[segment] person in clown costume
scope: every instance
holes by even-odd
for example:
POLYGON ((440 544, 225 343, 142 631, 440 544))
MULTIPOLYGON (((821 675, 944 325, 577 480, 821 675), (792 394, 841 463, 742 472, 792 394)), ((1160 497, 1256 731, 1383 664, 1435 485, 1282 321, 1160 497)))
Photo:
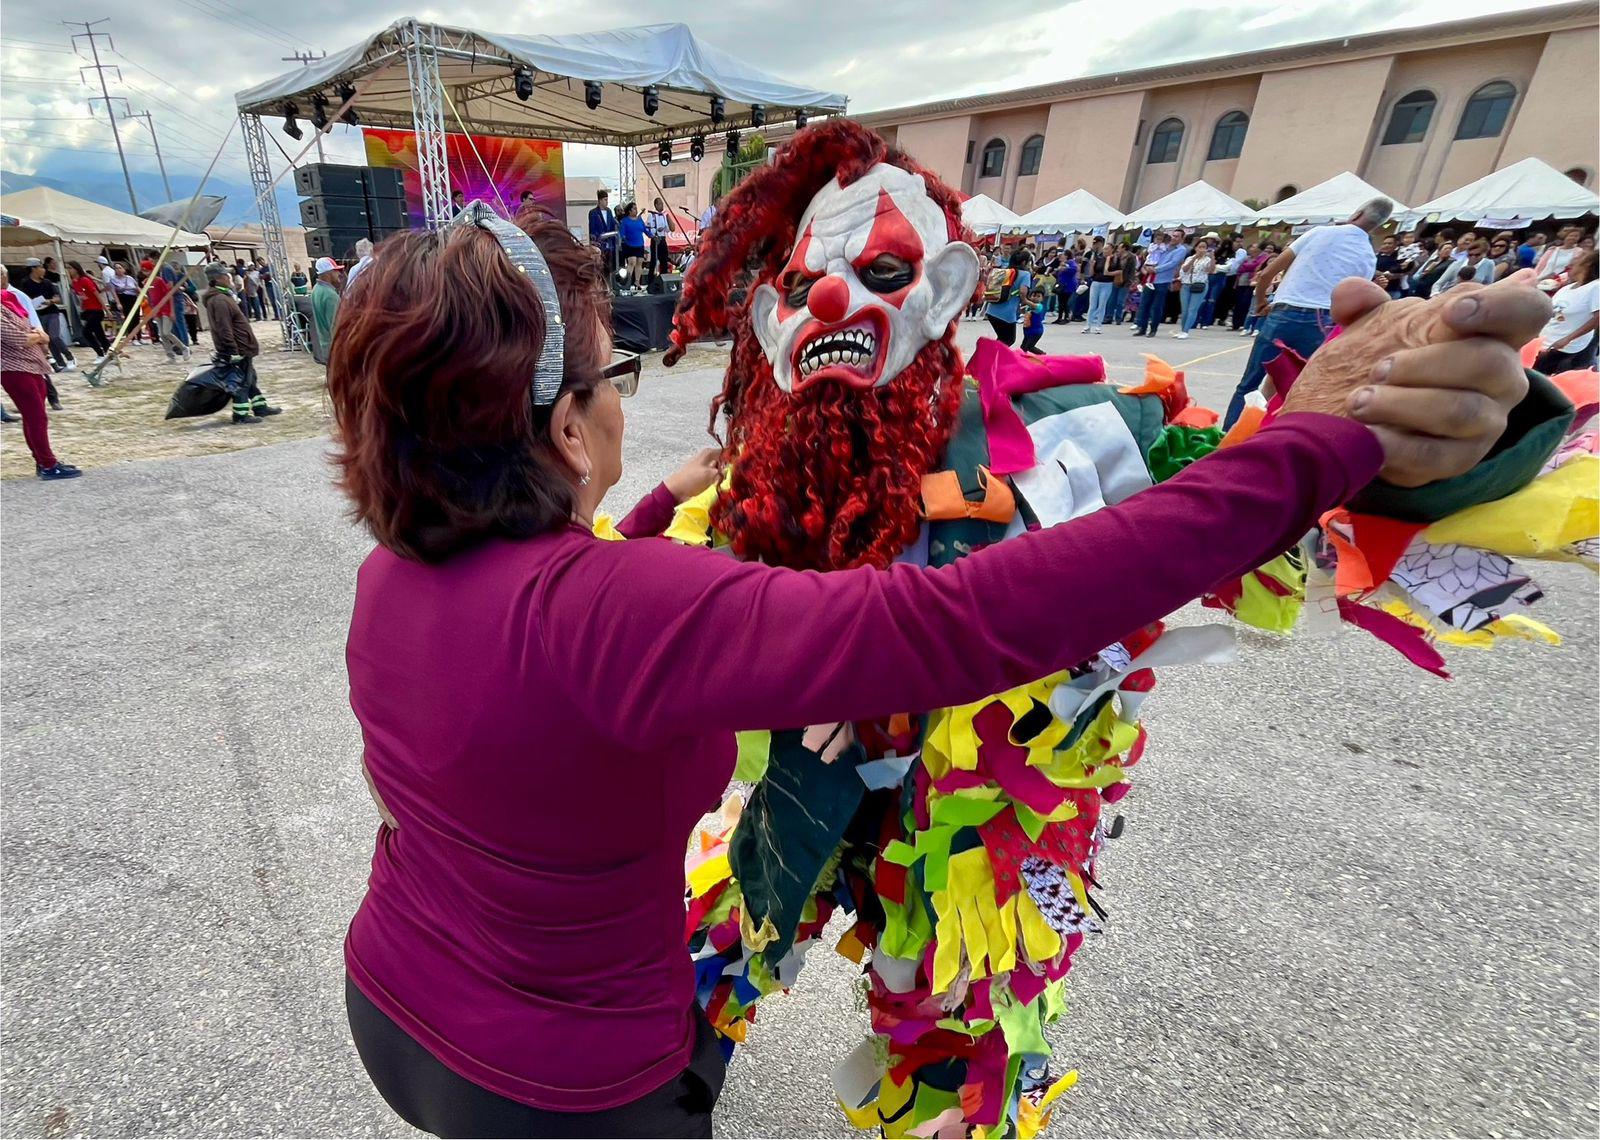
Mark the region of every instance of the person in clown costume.
MULTIPOLYGON (((1341 285, 1334 314, 1346 327, 1310 363, 1342 380, 1295 393, 1302 362, 1285 353, 1271 368, 1275 389, 1227 437, 1187 398, 1181 376, 1153 361, 1145 384, 1121 391, 1107 384, 1099 357, 1029 359, 985 338, 966 361, 954 345, 956 322, 978 288, 978 260, 961 225, 958 195, 864 127, 839 119, 804 130, 728 196, 685 282, 669 365, 698 337, 732 335, 732 355, 712 419, 724 429, 725 479, 679 509, 666 537, 776 566, 817 571, 947 565, 991 544, 1111 508, 1292 412, 1359 409, 1357 419, 1404 424, 1421 406, 1393 352, 1468 336, 1471 318, 1437 303, 1390 303, 1370 282, 1341 285)), ((873 1037, 836 1067, 835 1086, 849 1122, 893 1136, 1035 1135, 1077 1073, 1053 1070, 1044 1028, 1063 1014, 1065 974, 1107 918, 1101 899, 1134 768, 1147 750, 1139 713, 1161 664, 1227 660, 1233 636, 1225 625, 1170 630, 1158 621, 1108 633, 1098 651, 1061 670, 960 707, 903 710, 883 718, 740 733, 737 776, 755 787, 725 807, 723 825, 702 834, 688 865, 688 931, 700 1002, 731 1054, 765 996, 791 986, 832 918, 848 916, 837 950, 860 965, 873 1037)), ((1538 594, 1510 556, 1593 558, 1593 438, 1577 430, 1594 410, 1533 373, 1501 439, 1436 481, 1398 460, 1267 565, 1236 567, 1216 582, 1206 601, 1252 624, 1286 632, 1307 609, 1320 621, 1358 625, 1440 673, 1434 642, 1552 636, 1520 611, 1538 594)), ((1129 536, 1107 526, 1084 557, 1114 568, 1129 536)), ((1122 581, 1128 595, 1159 596, 1160 571, 1130 564, 1122 581)), ((1200 500, 1170 548, 1203 541, 1214 520, 1200 500)), ((1456 448, 1449 423, 1429 447, 1456 448)), ((1520 345, 1524 321, 1501 338, 1520 345)))

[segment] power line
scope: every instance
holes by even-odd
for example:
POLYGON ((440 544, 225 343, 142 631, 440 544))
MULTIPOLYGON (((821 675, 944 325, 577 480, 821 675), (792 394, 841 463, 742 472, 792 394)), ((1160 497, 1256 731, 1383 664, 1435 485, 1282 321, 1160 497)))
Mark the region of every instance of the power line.
POLYGON ((289 38, 271 26, 241 11, 220 9, 220 0, 185 0, 189 5, 202 14, 226 24, 235 30, 245 32, 261 39, 294 49, 299 47, 303 42, 289 38))
MULTIPOLYGON (((108 17, 99 20, 80 22, 85 32, 71 35, 70 42, 76 52, 79 38, 87 39, 93 60, 93 67, 98 77, 118 154, 122 167, 133 213, 139 213, 138 203, 117 127, 114 107, 106 82, 105 73, 107 66, 100 63, 98 45, 98 38, 105 38, 112 47, 109 35, 94 31, 95 25, 108 22, 108 17)), ((78 22, 63 21, 64 25, 70 27, 78 26, 78 22)), ((90 68, 80 67, 80 80, 84 71, 90 68)), ((90 99, 91 110, 95 100, 90 99)), ((119 81, 121 76, 118 69, 119 81)))

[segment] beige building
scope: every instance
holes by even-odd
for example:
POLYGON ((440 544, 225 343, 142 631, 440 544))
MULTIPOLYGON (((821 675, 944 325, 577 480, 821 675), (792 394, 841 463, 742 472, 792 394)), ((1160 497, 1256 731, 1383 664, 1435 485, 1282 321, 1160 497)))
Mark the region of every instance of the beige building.
MULTIPOLYGON (((856 116, 967 194, 984 193, 1021 214, 1082 186, 1122 210, 1132 210, 1200 178, 1237 198, 1272 203, 1348 169, 1408 205, 1417 205, 1518 160, 1535 155, 1593 188, 1600 163, 1600 23, 1594 3, 1576 3, 1415 28, 1315 42, 885 110, 856 116)), ((705 162, 692 164, 682 143, 666 168, 651 160, 638 179, 641 197, 648 196, 652 175, 670 202, 700 214, 725 147, 720 137, 707 139, 705 162)))

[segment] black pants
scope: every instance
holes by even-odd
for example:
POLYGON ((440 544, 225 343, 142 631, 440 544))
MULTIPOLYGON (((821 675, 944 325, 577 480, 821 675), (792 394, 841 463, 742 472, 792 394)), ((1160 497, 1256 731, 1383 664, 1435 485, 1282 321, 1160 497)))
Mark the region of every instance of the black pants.
POLYGON ((1008 322, 989 314, 988 319, 995 333, 997 339, 1003 344, 1010 346, 1016 345, 1016 338, 1017 326, 1015 322, 1008 322))
POLYGON ((1030 333, 1024 336, 1020 345, 1021 351, 1032 354, 1039 355, 1043 354, 1038 346, 1042 335, 1042 331, 1039 333, 1030 333))
POLYGON ((106 336, 103 323, 104 315, 101 310, 84 310, 80 313, 83 338, 98 356, 103 357, 109 350, 109 343, 106 336))
POLYGON ((492 1093, 450 1070, 373 1005, 347 978, 345 990, 349 1021, 357 1050, 373 1084, 393 1110, 414 1127, 441 1137, 711 1137, 711 1113, 720 1094, 726 1068, 713 1031, 704 1017, 698 1017, 695 1047, 688 1067, 676 1078, 633 1102, 606 1111, 565 1113, 539 1109, 492 1093))
POLYGON ((1535 361, 1534 370, 1547 375, 1556 375, 1566 371, 1579 370, 1593 367, 1596 359, 1596 338, 1591 337, 1590 342, 1584 349, 1574 352, 1543 350, 1535 361))

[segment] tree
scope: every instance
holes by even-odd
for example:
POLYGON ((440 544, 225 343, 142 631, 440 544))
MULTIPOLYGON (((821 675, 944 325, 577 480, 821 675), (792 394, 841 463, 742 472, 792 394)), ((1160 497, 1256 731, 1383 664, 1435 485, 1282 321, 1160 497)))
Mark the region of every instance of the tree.
POLYGON ((767 162, 767 143, 762 133, 752 133, 742 137, 737 155, 725 154, 721 166, 714 177, 712 188, 713 196, 720 199, 752 171, 767 162))

